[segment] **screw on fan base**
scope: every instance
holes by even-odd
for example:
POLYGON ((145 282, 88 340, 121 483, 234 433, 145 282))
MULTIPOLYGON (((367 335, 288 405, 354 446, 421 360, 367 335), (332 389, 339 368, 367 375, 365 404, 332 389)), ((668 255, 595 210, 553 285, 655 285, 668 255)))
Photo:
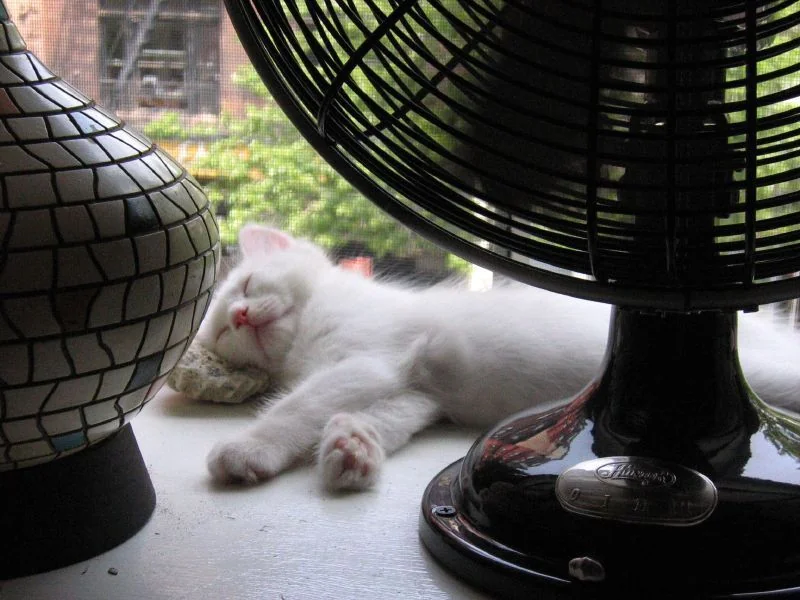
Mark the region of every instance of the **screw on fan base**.
POLYGON ((421 538, 434 556, 460 576, 505 598, 609 597, 618 598, 666 597, 701 598, 746 594, 794 597, 800 592, 800 549, 778 547, 778 540, 800 537, 800 423, 766 406, 748 389, 737 363, 735 313, 647 314, 616 310, 603 374, 574 399, 551 408, 532 410, 510 417, 477 441, 464 459, 446 468, 429 484, 422 501, 421 538), (585 491, 602 500, 588 512, 573 511, 557 493, 557 482, 572 468, 598 474, 584 479, 577 496, 585 491), (601 572, 580 567, 586 558, 602 567, 602 577, 576 576, 601 572), (441 517, 432 508, 452 505, 458 514, 441 517))

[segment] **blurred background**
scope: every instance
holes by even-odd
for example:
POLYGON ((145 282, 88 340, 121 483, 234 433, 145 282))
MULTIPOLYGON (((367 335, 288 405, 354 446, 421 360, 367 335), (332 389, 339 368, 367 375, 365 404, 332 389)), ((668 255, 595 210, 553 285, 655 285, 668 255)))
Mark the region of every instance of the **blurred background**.
MULTIPOLYGON (((270 96, 248 60, 227 15, 222 0, 6 0, 7 7, 31 50, 54 72, 140 130, 180 161, 203 185, 214 206, 226 255, 235 256, 236 233, 244 222, 254 221, 273 224, 323 245, 341 262, 369 276, 403 278, 425 285, 448 279, 463 280, 472 290, 492 287, 493 275, 439 249, 385 215, 338 175, 297 132, 270 96)), ((800 319, 800 307, 796 299, 769 308, 796 325, 800 319)), ((780 185, 799 185, 796 181, 780 185)))
POLYGON ((425 285, 448 278, 473 279, 473 286, 483 287, 486 273, 441 250, 394 222, 344 181, 302 138, 267 93, 239 42, 221 0, 7 0, 7 7, 28 45, 52 71, 144 133, 183 164, 204 187, 213 204, 226 256, 235 254, 236 233, 243 223, 253 221, 272 224, 322 244, 338 259, 368 275, 400 277, 425 285))

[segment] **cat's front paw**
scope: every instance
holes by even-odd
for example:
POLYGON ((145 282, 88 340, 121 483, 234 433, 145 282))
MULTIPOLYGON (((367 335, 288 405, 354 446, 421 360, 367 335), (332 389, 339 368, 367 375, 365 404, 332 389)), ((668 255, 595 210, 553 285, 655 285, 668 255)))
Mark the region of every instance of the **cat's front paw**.
POLYGON ((362 490, 371 487, 378 478, 380 468, 385 456, 378 434, 373 427, 356 416, 342 412, 332 417, 325 428, 320 445, 319 462, 325 487, 332 490, 362 490))
POLYGON ((207 462, 208 469, 215 481, 222 483, 238 483, 253 484, 270 478, 277 474, 278 469, 267 445, 262 441, 250 438, 217 444, 208 455, 207 462))

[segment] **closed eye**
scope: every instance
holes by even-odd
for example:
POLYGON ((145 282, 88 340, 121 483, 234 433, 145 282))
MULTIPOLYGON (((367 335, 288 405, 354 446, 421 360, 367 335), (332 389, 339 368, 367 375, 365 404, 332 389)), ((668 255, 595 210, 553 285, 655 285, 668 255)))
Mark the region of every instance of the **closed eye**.
POLYGON ((243 296, 247 297, 248 295, 248 288, 252 275, 245 280, 243 287, 243 296))

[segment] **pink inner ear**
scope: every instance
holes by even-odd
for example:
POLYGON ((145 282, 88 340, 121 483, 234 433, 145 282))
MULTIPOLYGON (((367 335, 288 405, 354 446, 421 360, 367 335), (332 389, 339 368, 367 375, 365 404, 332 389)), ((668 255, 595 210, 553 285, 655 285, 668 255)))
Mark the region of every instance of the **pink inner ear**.
POLYGON ((288 248, 292 242, 292 238, 288 235, 278 230, 256 225, 246 225, 241 230, 239 234, 239 242, 240 248, 246 256, 250 256, 260 253, 267 253, 288 248))

